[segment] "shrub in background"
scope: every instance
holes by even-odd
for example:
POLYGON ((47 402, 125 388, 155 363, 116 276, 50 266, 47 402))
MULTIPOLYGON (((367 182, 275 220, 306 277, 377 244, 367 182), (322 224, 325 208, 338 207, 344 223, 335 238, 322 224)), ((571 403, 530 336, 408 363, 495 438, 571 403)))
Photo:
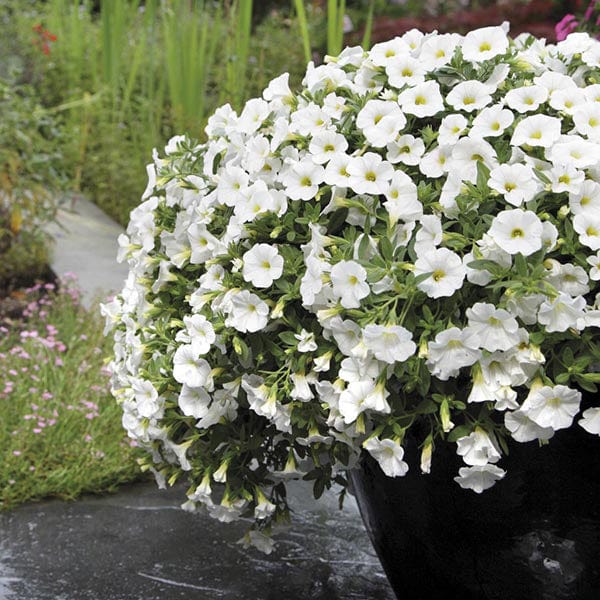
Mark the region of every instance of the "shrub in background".
POLYGON ((14 77, 12 80, 0 79, 0 182, 0 290, 34 279, 47 269, 48 255, 48 239, 42 227, 55 217, 57 205, 56 194, 63 186, 61 143, 62 134, 54 118, 38 105, 29 86, 18 85, 14 77))

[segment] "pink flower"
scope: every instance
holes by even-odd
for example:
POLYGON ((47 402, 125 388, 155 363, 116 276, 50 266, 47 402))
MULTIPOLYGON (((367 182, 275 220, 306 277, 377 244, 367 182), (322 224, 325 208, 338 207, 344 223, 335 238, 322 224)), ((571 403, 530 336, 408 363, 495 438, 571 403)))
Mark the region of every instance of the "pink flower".
MULTIPOLYGON (((595 6, 597 4, 597 0, 592 0, 589 4, 584 15, 584 19, 588 21, 590 20, 594 12, 595 6)), ((598 23, 598 19, 596 23, 597 25, 598 23)))
POLYGON ((565 40, 567 36, 575 30, 579 24, 576 18, 573 14, 566 14, 555 26, 555 30, 557 41, 565 40))

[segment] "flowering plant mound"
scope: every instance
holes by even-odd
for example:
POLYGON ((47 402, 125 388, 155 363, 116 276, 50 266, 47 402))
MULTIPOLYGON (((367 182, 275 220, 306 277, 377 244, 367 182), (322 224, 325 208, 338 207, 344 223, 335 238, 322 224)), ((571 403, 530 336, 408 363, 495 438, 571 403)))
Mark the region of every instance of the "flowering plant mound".
POLYGON ((129 261, 130 275, 120 296, 102 308, 114 332, 113 391, 124 411, 123 423, 130 436, 149 450, 146 466, 170 485, 185 473, 190 483, 185 509, 203 506, 220 521, 253 515, 255 524, 244 540, 268 550, 271 523, 288 517, 285 482, 292 477, 312 480, 316 496, 333 483, 346 484, 344 474, 364 448, 389 476, 403 476, 408 469, 435 470, 435 445, 452 443, 466 464, 453 476, 459 485, 479 493, 504 477, 501 458, 509 439, 537 446, 571 424, 600 435, 600 407, 583 407, 581 390, 595 391, 599 380, 600 268, 600 83, 600 43, 579 33, 554 46, 525 35, 511 41, 505 27, 487 27, 466 34, 425 35, 415 30, 367 51, 350 47, 318 68, 310 64, 299 93, 290 91, 285 74, 271 82, 261 97, 248 101, 239 115, 227 105, 217 110, 206 125, 207 142, 200 144, 178 135, 149 168, 150 183, 120 242, 120 255, 129 261), (403 461, 403 440, 412 429, 423 454, 420 466, 403 461))

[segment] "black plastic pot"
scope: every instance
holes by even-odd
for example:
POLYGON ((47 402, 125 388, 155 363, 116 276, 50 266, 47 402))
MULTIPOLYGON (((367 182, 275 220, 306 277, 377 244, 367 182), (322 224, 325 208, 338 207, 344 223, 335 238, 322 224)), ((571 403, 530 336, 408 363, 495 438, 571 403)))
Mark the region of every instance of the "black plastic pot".
POLYGON ((405 441, 405 459, 412 468, 404 478, 386 477, 375 461, 366 453, 351 475, 352 485, 368 532, 391 584, 399 600, 582 600, 600 600, 600 439, 575 425, 569 429, 558 431, 548 445, 510 443, 510 454, 498 464, 507 471, 505 478, 481 494, 460 488, 453 478, 463 464, 455 452, 455 444, 439 443, 434 451, 431 474, 420 474, 418 447, 409 436, 405 441))

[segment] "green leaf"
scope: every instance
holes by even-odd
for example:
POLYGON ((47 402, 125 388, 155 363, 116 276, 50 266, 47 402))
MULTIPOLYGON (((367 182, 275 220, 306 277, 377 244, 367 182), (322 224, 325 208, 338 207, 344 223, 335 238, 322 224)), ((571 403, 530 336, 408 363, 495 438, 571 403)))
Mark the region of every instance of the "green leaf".
POLYGON ((465 425, 455 427, 447 436, 447 441, 452 442, 456 442, 460 438, 469 435, 472 431, 472 427, 465 425))
POLYGON ((391 242, 387 236, 383 236, 380 240, 380 249, 383 257, 386 261, 393 262, 394 249, 391 242))
POLYGON ((327 233, 331 235, 331 234, 335 234, 340 231, 344 224, 345 224, 348 213, 348 208, 341 208, 333 212, 330 217, 328 221, 328 226, 327 233))
POLYGON ((437 412, 438 406, 433 400, 429 399, 425 399, 416 406, 415 412, 419 414, 431 414, 437 412))
POLYGON ((515 262, 514 264, 516 272, 521 276, 526 276, 528 272, 528 266, 526 258, 520 253, 515 254, 515 262))
POLYGON ((292 346, 296 346, 298 342, 298 341, 295 337, 294 333, 289 331, 285 331, 281 333, 277 336, 286 344, 292 346))
POLYGON ((467 267, 478 270, 487 270, 491 272, 498 270, 499 265, 495 262, 491 260, 483 259, 478 259, 472 261, 467 264, 467 267))
POLYGON ((477 161, 477 176, 476 183, 479 193, 487 195, 488 191, 489 191, 488 182, 490 175, 490 169, 481 161, 477 161))

